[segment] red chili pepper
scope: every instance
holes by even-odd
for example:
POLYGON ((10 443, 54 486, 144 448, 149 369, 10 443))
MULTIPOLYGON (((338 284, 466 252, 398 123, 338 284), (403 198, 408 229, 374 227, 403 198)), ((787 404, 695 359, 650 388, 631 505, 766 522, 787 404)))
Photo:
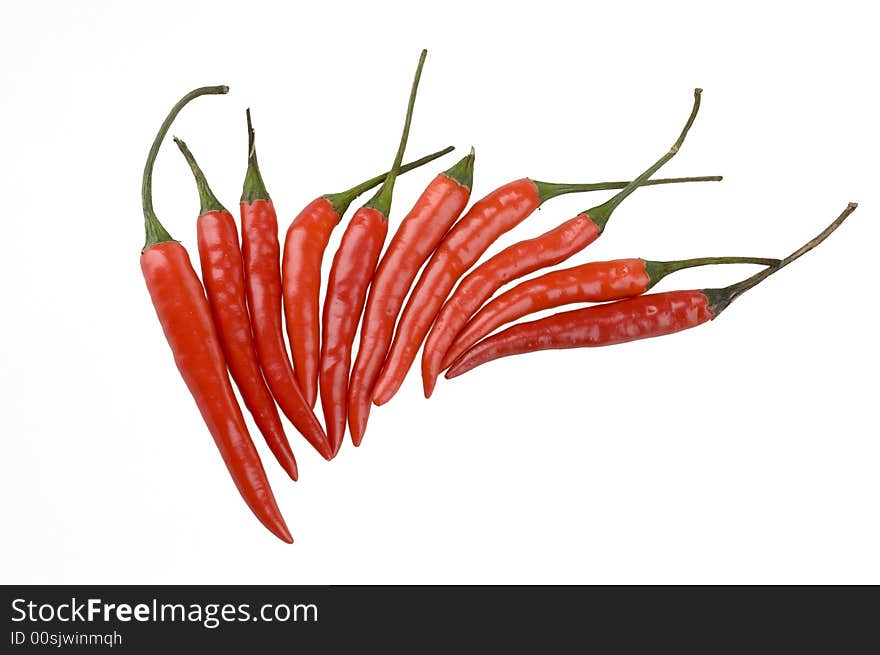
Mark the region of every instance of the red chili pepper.
POLYGON ((281 410, 317 451, 328 460, 332 458, 332 450, 323 429, 301 392, 286 350, 282 321, 282 293, 277 216, 272 202, 262 179, 257 160, 250 114, 248 109, 247 118, 249 141, 248 167, 240 205, 242 228, 242 247, 248 303, 257 353, 266 382, 281 410))
MULTIPOLYGON (((324 195, 311 202, 296 216, 287 230, 282 257, 282 278, 285 321, 294 369, 301 389, 309 405, 313 407, 316 401, 320 335, 319 302, 322 258, 332 232, 352 202, 363 193, 383 182, 386 177, 387 173, 364 182, 344 192, 324 195)), ((422 166, 452 151, 453 147, 449 147, 405 165, 400 170, 401 174, 422 166)))
POLYGON ((677 140, 666 154, 607 202, 587 210, 538 237, 517 243, 505 249, 476 268, 465 277, 440 311, 427 338, 422 357, 422 375, 425 398, 430 397, 441 369, 441 363, 451 344, 470 318, 497 289, 511 281, 531 272, 562 262, 599 238, 616 207, 671 159, 680 149, 699 111, 701 90, 696 88, 693 108, 686 124, 677 140))
POLYGON ((395 182, 407 142, 418 86, 427 51, 422 50, 412 85, 403 131, 394 162, 384 182, 373 198, 355 213, 345 231, 331 267, 323 314, 323 339, 321 355, 320 390, 327 428, 334 453, 339 451, 344 436, 348 398, 348 383, 351 364, 351 350, 354 337, 363 309, 368 286, 373 277, 387 232, 387 225, 395 182))
POLYGON ((372 402, 372 391, 393 336, 396 319, 418 271, 466 206, 471 192, 475 154, 472 148, 470 154, 439 175, 430 183, 401 223, 377 269, 370 288, 361 328, 360 344, 349 387, 348 421, 353 443, 358 446, 363 438, 372 402))
POLYGON ((446 374, 446 378, 454 378, 482 364, 502 357, 541 350, 605 346, 668 334, 694 327, 715 318, 739 296, 824 241, 858 206, 851 202, 840 216, 818 236, 784 259, 776 266, 768 268, 745 280, 724 288, 669 292, 647 295, 562 313, 534 321, 518 324, 480 342, 459 357, 446 374))
POLYGON ((752 264, 776 266, 781 260, 749 257, 709 257, 665 262, 636 259, 623 259, 588 263, 566 269, 553 271, 521 283, 487 303, 467 324, 448 350, 441 365, 441 370, 448 368, 462 353, 499 327, 527 315, 564 305, 582 302, 600 303, 627 298, 643 294, 666 276, 676 271, 697 266, 720 264, 752 264))
MULTIPOLYGON (((474 204, 461 220, 451 229, 426 266, 404 309, 391 347, 373 393, 373 403, 382 405, 393 397, 409 369, 422 342, 451 290, 462 274, 470 268, 497 238, 517 225, 548 199, 567 193, 614 188, 621 188, 610 183, 586 185, 550 184, 525 178, 505 185, 474 204)), ((591 218, 599 225, 625 197, 620 195, 592 210, 591 218)), ((695 91, 694 108, 683 134, 690 128, 699 106, 700 90, 695 91)), ((649 170, 647 177, 674 155, 675 148, 649 170)), ((630 192, 645 181, 635 180, 622 186, 630 192)), ((708 178, 691 178, 683 181, 704 180, 708 178)))
POLYGON ((227 375, 226 364, 205 293, 184 248, 172 238, 158 220, 152 206, 152 174, 154 162, 162 141, 176 115, 191 100, 202 95, 228 93, 227 86, 199 88, 184 96, 172 109, 160 128, 149 153, 144 171, 142 193, 146 232, 146 241, 140 259, 142 271, 154 306, 178 368, 200 411, 240 494, 257 518, 274 534, 287 543, 292 543, 292 538, 278 507, 256 450, 251 440, 227 375))
POLYGON ((197 224, 198 246, 203 280, 220 340, 231 375, 239 389, 243 399, 276 459, 294 481, 298 476, 296 461, 286 436, 272 396, 264 381, 253 340, 247 306, 244 271, 238 233, 233 217, 213 194, 204 175, 191 152, 183 141, 175 137, 175 141, 193 172, 199 194, 201 207, 197 224))

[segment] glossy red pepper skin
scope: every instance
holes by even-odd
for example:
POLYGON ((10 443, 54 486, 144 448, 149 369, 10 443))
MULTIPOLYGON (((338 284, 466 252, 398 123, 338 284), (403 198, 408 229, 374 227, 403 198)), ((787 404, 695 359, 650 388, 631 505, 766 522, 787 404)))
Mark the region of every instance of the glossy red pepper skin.
POLYGON ((147 247, 141 256, 141 267, 154 306, 180 372, 196 403, 242 497, 260 521, 277 537, 288 543, 293 541, 278 507, 256 450, 251 440, 227 375, 225 360, 207 299, 185 249, 175 241, 164 241, 147 247))
POLYGON ((450 230, 425 268, 404 310, 391 347, 373 392, 373 402, 378 405, 384 404, 395 394, 407 373, 422 342, 454 285, 497 238, 517 225, 548 199, 564 194, 609 189, 621 189, 620 193, 602 205, 585 212, 595 224, 603 226, 616 206, 637 187, 672 183, 721 180, 718 176, 648 180, 650 176, 675 154, 696 113, 699 103, 695 102, 691 117, 676 146, 651 168, 631 182, 609 182, 590 184, 560 184, 540 182, 525 178, 504 185, 473 205, 457 225, 450 230))
POLYGON ((272 200, 258 199, 251 202, 244 201, 240 203, 242 227, 242 246, 247 294, 255 345, 266 382, 280 408, 297 429, 326 460, 332 458, 332 452, 324 431, 300 390, 286 350, 282 320, 282 299, 277 217, 272 200))
POLYGON ((535 238, 519 242, 503 250, 476 268, 464 278, 440 311, 426 341, 422 356, 422 373, 425 398, 431 397, 445 355, 452 343, 471 317, 495 291, 512 280, 532 272, 561 262, 588 246, 601 235, 602 229, 586 214, 580 214, 551 230, 535 238))
POLYGON ((387 233, 387 219, 376 209, 364 207, 355 213, 345 231, 330 270, 322 324, 323 339, 320 363, 320 390, 327 431, 333 453, 338 452, 343 440, 346 423, 348 400, 348 386, 353 341, 364 306, 368 287, 375 271, 387 233))
MULTIPOLYGON (((341 193, 327 194, 312 201, 296 216, 288 228, 284 242, 282 260, 282 283, 284 314, 293 364, 301 390, 310 406, 314 407, 317 394, 320 344, 320 314, 319 309, 322 259, 332 232, 353 200, 368 190, 382 183, 387 176, 387 171, 341 193)), ((452 151, 450 146, 400 167, 401 174, 418 168, 452 151)))
POLYGON ((387 231, 387 221, 390 213, 396 179, 399 174, 409 134, 419 82, 428 51, 422 50, 412 83, 402 132, 392 165, 376 193, 354 216, 345 233, 332 265, 324 309, 324 344, 322 348, 321 375, 321 393, 328 429, 336 453, 341 446, 343 440, 348 408, 348 384, 351 365, 351 349, 355 333, 363 310, 368 287, 373 278, 387 231))
POLYGON ((441 370, 446 368, 470 347, 499 327, 527 315, 559 306, 580 302, 606 302, 640 295, 648 289, 652 282, 645 268, 645 260, 631 258, 601 262, 592 262, 566 269, 551 272, 523 282, 493 299, 477 312, 455 339, 442 359, 441 370))
POLYGON ((526 315, 564 305, 583 302, 607 302, 635 296, 646 292, 667 275, 696 266, 746 264, 774 267, 781 263, 778 259, 736 256, 738 257, 708 257, 662 262, 633 258, 589 263, 548 273, 519 284, 486 304, 461 331, 443 358, 441 369, 445 369, 464 352, 497 328, 526 315))
POLYGON ((198 246, 203 280, 219 337, 231 375, 239 389, 243 399, 276 459, 294 481, 298 478, 296 461, 287 439, 272 396, 264 381, 252 335, 245 288, 245 277, 237 228, 231 214, 226 210, 204 212, 197 221, 198 246))
POLYGON ((396 320, 418 271, 465 208, 470 196, 470 185, 466 186, 442 173, 431 182, 403 220, 380 263, 372 282, 361 328, 360 344, 350 383, 348 417, 353 444, 360 445, 365 431, 372 401, 373 388, 393 336, 396 320))
POLYGON ((323 256, 333 230, 340 221, 340 217, 330 200, 322 197, 311 201, 294 219, 286 232, 282 263, 282 274, 284 309, 288 339, 294 368, 301 391, 310 407, 314 407, 317 395, 318 364, 320 347, 320 323, 319 300, 321 280, 321 267, 323 256))
POLYGON ((391 346, 373 393, 373 402, 378 405, 386 403, 397 391, 416 356, 418 350, 447 296, 463 273, 468 270, 497 238, 517 225, 534 211, 540 204, 538 189, 532 179, 524 178, 502 186, 475 203, 449 232, 437 248, 421 275, 404 309, 391 346))
POLYGON ((701 289, 650 294, 558 314, 534 321, 518 324, 484 340, 468 350, 455 362, 446 374, 446 378, 453 378, 490 361, 508 356, 542 350, 605 346, 665 335, 695 327, 714 318, 715 314, 709 307, 709 299, 701 289))
MULTIPOLYGON (((609 200, 580 214, 572 220, 536 239, 514 245, 490 260, 474 272, 451 299, 449 311, 435 330, 436 335, 430 348, 426 347, 422 368, 426 396, 430 395, 447 349, 470 316, 497 288, 521 274, 561 261, 598 238, 616 208, 639 187, 648 184, 652 176, 677 154, 694 122, 700 108, 702 89, 694 89, 694 100, 690 114, 678 138, 668 151, 609 200), (565 243, 568 238, 572 243, 565 243)), ((539 198, 543 196, 542 183, 535 183, 539 198)))
MULTIPOLYGON (((616 207, 639 187, 648 183, 651 176, 677 154, 696 118, 700 105, 701 89, 695 89, 691 113, 677 140, 667 153, 605 203, 581 213, 571 220, 535 239, 518 243, 506 249, 480 266, 464 280, 439 316, 423 353, 422 372, 425 396, 431 396, 445 354, 452 342, 471 316, 500 286, 522 275, 559 262, 581 250, 599 237, 616 207)), ((539 200, 542 196, 541 183, 534 183, 539 200)))
POLYGON ((152 177, 155 160, 163 140, 176 116, 191 100, 204 95, 226 94, 227 86, 199 87, 185 95, 173 106, 157 132, 148 155, 143 174, 141 195, 145 222, 145 242, 140 259, 142 271, 154 306, 178 368, 193 397, 241 495, 258 519, 274 534, 287 543, 292 543, 292 538, 277 505, 256 450, 251 440, 227 374, 227 366, 207 298, 185 249, 174 240, 157 218, 152 204, 152 177))

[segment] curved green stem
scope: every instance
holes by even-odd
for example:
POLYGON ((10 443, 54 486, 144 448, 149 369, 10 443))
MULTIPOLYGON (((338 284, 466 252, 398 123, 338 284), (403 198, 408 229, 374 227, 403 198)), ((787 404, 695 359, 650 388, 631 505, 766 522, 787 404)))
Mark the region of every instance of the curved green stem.
POLYGON ((780 265, 781 260, 769 258, 741 257, 705 257, 671 261, 657 261, 645 260, 645 269, 649 278, 648 290, 669 274, 689 268, 711 265, 740 264, 753 264, 771 267, 780 265))
POLYGON ((424 49, 421 53, 411 89, 404 126, 397 152, 392 166, 382 185, 372 199, 366 203, 365 207, 373 208, 387 218, 389 214, 395 182, 399 171, 408 138, 417 91, 423 67, 428 52, 424 49))
MULTIPOLYGON (((611 182, 579 184, 575 183, 554 183, 532 180, 538 191, 539 202, 542 204, 552 198, 566 194, 607 190, 623 189, 633 182, 629 181, 615 181, 611 182)), ((650 186, 694 182, 715 182, 723 180, 723 176, 704 176, 669 178, 663 178, 645 181, 639 186, 650 186)))
POLYGON ((589 216, 598 227, 603 230, 613 212, 621 202, 640 186, 658 170, 677 154, 695 120, 700 107, 702 89, 698 88, 694 90, 694 102, 691 113, 679 137, 667 153, 617 194, 603 204, 587 210, 581 213, 589 216))
POLYGON ((142 187, 142 203, 145 222, 146 241, 142 251, 155 244, 166 241, 174 240, 161 224, 155 214, 152 201, 152 177, 155 160, 162 142, 172 123, 181 110, 192 100, 203 95, 220 94, 226 94, 229 90, 228 86, 222 86, 202 87, 191 91, 178 101, 172 108, 159 129, 148 154, 143 174, 142 187))
POLYGON ((246 116, 248 135, 248 165, 242 192, 241 201, 249 203, 252 203, 258 200, 271 200, 262 178, 257 159, 255 147, 255 133, 252 125, 250 109, 246 110, 246 116))
POLYGON ((211 211, 225 211, 225 207, 221 204, 212 191, 204 175, 191 152, 184 141, 174 136, 173 139, 186 160, 195 178, 200 200, 200 216, 211 211))
MULTIPOLYGON (((331 194, 326 194, 322 197, 330 202, 337 214, 341 217, 356 198, 384 181, 390 171, 369 179, 343 192, 331 194)), ((454 150, 454 146, 449 146, 441 150, 404 165, 400 167, 399 174, 403 174, 433 161, 454 150)))
POLYGON ((785 258, 777 265, 760 272, 740 282, 724 288, 705 289, 701 292, 709 299, 709 308, 715 318, 735 300, 735 299, 767 278, 819 245, 833 233, 857 207, 859 204, 850 202, 841 214, 826 228, 821 233, 785 258))

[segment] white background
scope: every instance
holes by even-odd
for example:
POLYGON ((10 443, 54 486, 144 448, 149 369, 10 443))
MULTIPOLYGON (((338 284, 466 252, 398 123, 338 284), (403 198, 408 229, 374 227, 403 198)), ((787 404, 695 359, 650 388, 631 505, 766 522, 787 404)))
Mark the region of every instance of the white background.
MULTIPOLYGON (((18 3, 6 8, 0 30, 2 141, 2 415, 0 581, 7 583, 509 583, 880 583, 880 446, 877 425, 878 154, 877 21, 869 3, 558 3, 446 2, 438 3, 18 3), (245 166, 244 107, 253 107, 263 173, 284 225, 315 195, 341 190, 385 169, 396 146, 412 73, 421 47, 430 49, 417 104, 408 158, 454 144, 458 153, 400 180, 391 219, 392 230, 428 181, 474 145, 477 151, 475 198, 516 177, 582 182, 630 178, 659 157, 677 136, 691 105, 693 86, 705 87, 703 109, 683 149, 662 175, 725 174, 724 183, 644 189, 620 206, 602 239, 571 262, 632 256, 660 259, 731 254, 782 256, 816 234, 852 200, 862 206, 825 245, 736 302, 719 320, 687 333, 605 349, 546 353, 507 359, 440 386, 427 403, 414 373, 389 405, 374 410, 363 448, 345 447, 335 462, 323 463, 291 429, 301 481, 291 485, 252 430, 296 542, 287 547, 261 528, 241 502, 174 366, 137 266, 143 234, 139 189, 146 150, 170 105, 194 86, 228 83, 230 96, 199 99, 186 109, 172 130, 192 147, 222 202, 235 208, 245 166)), ((154 185, 157 214, 194 255, 197 195, 184 162, 169 140, 159 154, 154 185)), ((553 200, 492 249, 537 234, 609 196, 597 194, 553 200)), ((661 289, 700 288, 735 281, 752 270, 693 270, 667 279, 661 289)))

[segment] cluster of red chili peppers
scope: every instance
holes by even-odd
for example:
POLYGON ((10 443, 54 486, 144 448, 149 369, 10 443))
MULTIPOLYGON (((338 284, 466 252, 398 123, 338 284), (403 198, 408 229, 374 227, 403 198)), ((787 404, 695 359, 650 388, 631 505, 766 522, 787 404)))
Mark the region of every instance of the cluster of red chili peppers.
POLYGON ((197 96, 228 93, 227 86, 196 88, 171 109, 155 138, 144 169, 142 196, 147 235, 140 263, 154 305, 178 367, 245 502, 268 529, 285 542, 292 542, 230 383, 229 373, 275 458, 293 480, 298 479, 297 465, 277 408, 321 455, 330 461, 340 450, 347 424, 354 444, 361 444, 372 404, 383 405, 395 395, 424 341, 421 366, 425 395, 430 396, 441 371, 450 379, 494 359, 538 350, 603 346, 674 333, 713 319, 741 294, 824 241, 857 206, 852 202, 821 234, 784 259, 745 257, 711 257, 661 262, 635 258, 582 264, 529 279, 492 298, 500 288, 530 273, 561 263, 599 238, 617 206, 640 185, 721 180, 720 176, 650 179, 680 149, 699 111, 701 90, 696 89, 691 114, 672 148, 633 181, 584 184, 547 183, 524 178, 505 184, 473 204, 463 216, 473 184, 474 151, 434 178, 404 218, 382 256, 396 177, 451 152, 451 146, 403 166, 402 162, 426 51, 422 52, 413 82, 403 132, 391 169, 346 191, 322 196, 309 203, 290 223, 281 250, 276 212, 260 173, 250 115, 247 111, 248 162, 240 204, 241 236, 231 213, 217 200, 186 144, 174 138, 194 175, 202 207, 197 224, 201 282, 185 250, 161 225, 152 209, 151 172, 160 146, 178 112, 197 96), (516 243, 472 269, 488 248, 545 202, 562 194, 619 188, 617 195, 534 238, 516 243), (759 264, 764 270, 727 288, 645 293, 663 277, 688 267, 738 263, 759 264), (333 230, 356 197, 379 185, 378 192, 351 217, 333 259, 321 316, 320 290, 322 259, 333 230), (596 303, 589 306, 496 330, 537 312, 574 303, 596 303), (320 394, 326 433, 313 410, 320 394), (352 367, 352 350, 359 325, 361 341, 352 367))

